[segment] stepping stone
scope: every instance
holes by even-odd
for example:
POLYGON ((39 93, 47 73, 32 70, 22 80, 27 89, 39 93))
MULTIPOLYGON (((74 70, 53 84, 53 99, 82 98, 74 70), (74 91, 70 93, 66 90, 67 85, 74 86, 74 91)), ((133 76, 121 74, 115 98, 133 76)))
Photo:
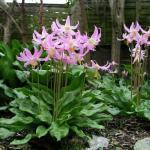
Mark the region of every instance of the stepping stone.
POLYGON ((96 150, 100 148, 107 148, 109 144, 109 139, 105 138, 106 137, 101 137, 93 135, 92 139, 89 141, 89 144, 90 148, 86 148, 86 150, 96 150))
POLYGON ((139 140, 135 143, 134 150, 150 150, 150 137, 146 138, 145 138, 141 140, 139 140))

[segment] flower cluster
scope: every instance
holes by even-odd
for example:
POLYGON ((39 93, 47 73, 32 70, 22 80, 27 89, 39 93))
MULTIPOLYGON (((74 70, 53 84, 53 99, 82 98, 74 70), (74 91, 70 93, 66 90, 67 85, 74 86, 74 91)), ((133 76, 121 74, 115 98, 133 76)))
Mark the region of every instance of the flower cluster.
POLYGON ((145 54, 145 50, 141 49, 145 46, 150 46, 150 29, 147 31, 146 31, 140 26, 138 22, 134 23, 132 23, 129 29, 126 25, 124 25, 125 33, 123 35, 123 40, 126 40, 128 44, 129 44, 133 43, 135 46, 131 51, 131 55, 134 59, 133 63, 137 62, 141 62, 139 61, 144 60, 145 54))
POLYGON ((71 26, 70 21, 70 17, 68 16, 66 20, 66 21, 65 25, 60 24, 58 20, 52 23, 51 28, 52 33, 48 33, 45 28, 45 27, 42 28, 42 32, 41 34, 36 31, 34 31, 33 36, 33 41, 32 39, 35 49, 33 56, 30 51, 27 49, 24 50, 17 59, 25 63, 25 67, 29 65, 33 66, 31 67, 36 67, 40 61, 50 61, 48 60, 60 61, 64 63, 65 64, 80 64, 85 61, 84 60, 84 56, 91 51, 94 51, 96 46, 100 42, 101 34, 101 29, 95 26, 94 32, 90 38, 87 34, 80 34, 82 33, 78 30, 79 22, 76 26, 71 26), (41 58, 42 52, 45 53, 46 51, 46 56, 45 58, 41 58), (37 48, 41 50, 38 53, 37 48))

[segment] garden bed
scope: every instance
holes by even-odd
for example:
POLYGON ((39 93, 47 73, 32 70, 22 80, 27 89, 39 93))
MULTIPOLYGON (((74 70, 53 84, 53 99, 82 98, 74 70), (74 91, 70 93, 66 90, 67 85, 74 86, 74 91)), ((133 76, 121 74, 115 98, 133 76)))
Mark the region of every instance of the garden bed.
MULTIPOLYGON (((116 117, 111 121, 105 124, 105 129, 103 130, 96 130, 86 129, 85 132, 86 132, 90 135, 92 135, 101 136, 109 139, 109 147, 104 149, 107 150, 133 150, 133 147, 137 140, 144 139, 142 138, 150 137, 150 122, 148 121, 142 120, 138 118, 132 118, 134 117, 129 118, 125 117, 116 117)), ((56 142, 55 140, 47 138, 42 138, 37 140, 35 139, 31 141, 28 145, 23 145, 24 149, 29 150, 84 150, 86 146, 87 147, 88 147, 88 143, 87 142, 82 140, 75 136, 70 135, 69 137, 64 139, 60 142, 56 142)), ((10 138, 0 142, 0 148, 1 148, 5 150, 9 149, 13 150, 17 147, 13 147, 8 144, 12 138, 10 140, 10 138)), ((25 133, 24 132, 20 133, 18 133, 17 136, 22 136, 20 135, 25 133)))

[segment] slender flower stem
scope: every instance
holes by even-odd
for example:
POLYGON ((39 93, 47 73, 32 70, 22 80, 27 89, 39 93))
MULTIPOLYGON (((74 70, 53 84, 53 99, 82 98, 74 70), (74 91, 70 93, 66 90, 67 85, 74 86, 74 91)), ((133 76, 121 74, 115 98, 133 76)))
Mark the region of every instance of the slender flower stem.
POLYGON ((130 46, 129 49, 131 50, 131 99, 132 101, 133 89, 133 67, 132 54, 132 48, 130 49, 130 46))

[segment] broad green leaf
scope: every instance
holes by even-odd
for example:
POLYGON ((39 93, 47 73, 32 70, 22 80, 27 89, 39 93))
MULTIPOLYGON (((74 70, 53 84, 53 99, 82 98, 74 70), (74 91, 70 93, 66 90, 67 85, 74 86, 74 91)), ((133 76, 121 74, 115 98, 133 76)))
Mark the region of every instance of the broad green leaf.
POLYGON ((91 116, 98 112, 99 113, 107 109, 107 108, 103 103, 97 104, 92 104, 91 103, 87 104, 85 107, 84 105, 82 112, 81 110, 81 115, 90 116, 91 116))
POLYGON ((120 113, 120 112, 119 108, 115 107, 111 108, 110 106, 108 109, 108 113, 109 111, 112 115, 116 115, 120 113))
POLYGON ((74 65, 73 67, 72 65, 71 72, 73 76, 79 76, 85 72, 84 66, 82 65, 74 65))
POLYGON ((38 106, 34 103, 31 101, 29 100, 31 99, 25 99, 21 101, 20 101, 19 105, 19 109, 22 111, 26 112, 33 115, 37 115, 39 111, 38 106))
POLYGON ((5 95, 8 95, 6 96, 10 97, 14 98, 13 90, 3 83, 3 80, 0 80, 0 89, 1 87, 4 91, 5 95))
POLYGON ((82 127, 89 127, 99 129, 104 129, 104 126, 98 124, 96 121, 86 117, 87 118, 80 118, 77 120, 76 121, 77 126, 82 127), (82 121, 81 122, 81 120, 82 120, 82 121))
POLYGON ((49 129, 48 129, 41 125, 42 126, 38 126, 36 130, 36 134, 38 138, 40 138, 44 136, 48 133, 49 129))
POLYGON ((20 145, 28 143, 32 138, 32 134, 28 134, 25 136, 26 137, 20 140, 16 140, 18 139, 13 140, 10 144, 13 145, 20 145))
POLYGON ((14 135, 16 133, 14 132, 13 132, 5 128, 0 128, 0 139, 4 139, 14 135))
POLYGON ((3 57, 5 56, 5 54, 1 52, 0 51, 0 56, 3 57))
POLYGON ((37 69, 33 71, 36 72, 38 74, 42 76, 47 74, 48 71, 46 70, 40 70, 37 69))
POLYGON ((86 136, 83 131, 77 128, 76 126, 72 126, 71 128, 78 136, 82 138, 86 136))
POLYGON ((52 116, 48 110, 43 109, 42 108, 37 116, 38 119, 40 119, 40 121, 48 123, 50 125, 52 120, 52 116))
POLYGON ((10 106, 0 106, 0 111, 8 110, 6 109, 10 106))
POLYGON ((30 73, 29 71, 25 71, 15 70, 17 76, 20 81, 23 82, 27 81, 28 77, 29 79, 30 73))
POLYGON ((59 141, 63 138, 68 135, 69 131, 69 126, 66 124, 60 125, 54 122, 53 122, 50 128, 50 132, 51 136, 55 137, 57 140, 58 141, 59 141))
POLYGON ((14 89, 13 91, 16 95, 17 97, 21 99, 25 99, 27 96, 24 92, 19 89, 14 89))
POLYGON ((4 124, 9 125, 19 122, 20 123, 29 124, 33 122, 33 118, 31 117, 24 117, 26 116, 22 117, 15 116, 9 119, 5 118, 0 118, 0 126, 3 126, 4 124))

